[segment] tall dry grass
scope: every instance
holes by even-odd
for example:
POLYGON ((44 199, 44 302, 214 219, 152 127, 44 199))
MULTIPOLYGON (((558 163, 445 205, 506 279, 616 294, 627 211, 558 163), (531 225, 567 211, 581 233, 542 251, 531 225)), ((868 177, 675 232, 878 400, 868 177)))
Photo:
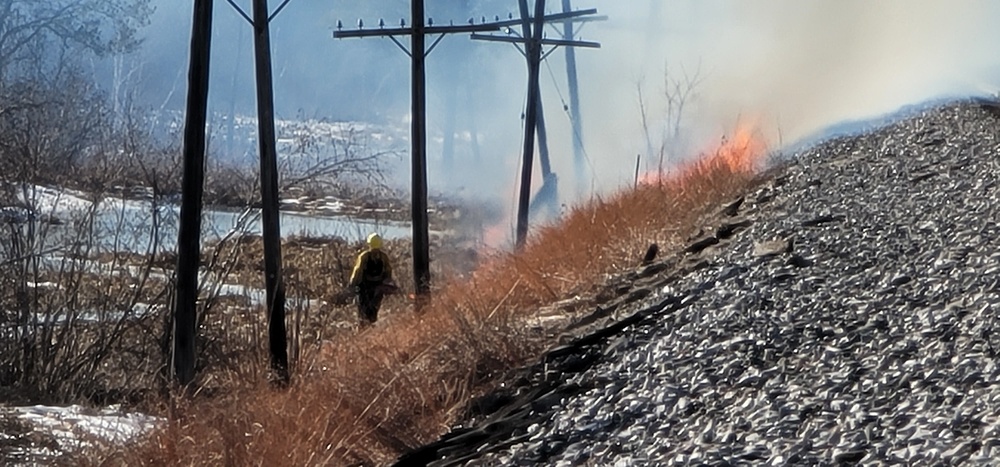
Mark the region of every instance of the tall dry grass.
MULTIPOLYGON (((294 380, 289 388, 272 388, 260 378, 248 379, 246 375, 265 371, 236 373, 215 385, 227 388, 223 393, 204 397, 175 398, 162 408, 169 421, 137 445, 101 455, 104 465, 382 465, 390 462, 407 449, 434 440, 458 419, 466 402, 501 382, 505 372, 535 359, 547 344, 543 335, 526 325, 541 306, 571 295, 587 293, 605 280, 606 275, 635 267, 649 243, 659 243, 662 252, 677 248, 706 212, 747 189, 759 179, 754 168, 763 158, 763 148, 750 139, 739 137, 726 141, 719 150, 667 174, 646 175, 645 182, 630 190, 591 201, 572 210, 560 223, 538 229, 519 254, 493 253, 469 279, 445 285, 434 292, 433 301, 419 312, 390 314, 373 328, 306 347, 294 370, 294 380)), ((262 358, 251 358, 247 365, 266 365, 262 358)))

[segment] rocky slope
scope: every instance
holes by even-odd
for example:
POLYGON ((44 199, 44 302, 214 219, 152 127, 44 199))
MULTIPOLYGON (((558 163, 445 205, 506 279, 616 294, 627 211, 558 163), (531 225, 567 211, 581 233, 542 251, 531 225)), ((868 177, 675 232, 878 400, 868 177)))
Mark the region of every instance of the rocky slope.
POLYGON ((468 465, 685 465, 990 464, 1000 457, 1000 364, 1000 243, 1000 105, 988 101, 958 102, 928 110, 874 132, 828 141, 797 155, 771 181, 724 209, 687 250, 631 274, 638 283, 621 289, 622 299, 597 311, 620 319, 553 353, 515 384, 474 408, 475 423, 401 459, 401 464, 468 465))

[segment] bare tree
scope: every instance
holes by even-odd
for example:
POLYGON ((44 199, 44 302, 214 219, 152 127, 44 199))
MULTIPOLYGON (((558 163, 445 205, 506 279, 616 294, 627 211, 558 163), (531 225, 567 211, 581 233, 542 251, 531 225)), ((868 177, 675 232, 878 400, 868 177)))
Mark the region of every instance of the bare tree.
MULTIPOLYGON (((135 337, 145 335, 152 344, 154 334, 143 330, 143 323, 164 299, 166 273, 155 270, 155 253, 159 250, 160 230, 166 210, 162 210, 155 192, 143 213, 127 209, 125 204, 102 204, 103 191, 94 190, 89 199, 69 195, 64 191, 39 185, 39 178, 56 180, 76 175, 71 166, 78 157, 146 151, 141 135, 100 130, 108 127, 107 105, 86 87, 69 78, 70 86, 48 87, 42 82, 18 95, 23 103, 0 114, 0 149, 5 165, 0 172, 1 204, 16 203, 27 214, 0 222, 0 367, 0 383, 54 398, 71 399, 90 396, 129 384, 103 380, 110 366, 134 367, 130 358, 147 359, 135 337), (141 231, 145 233, 140 242, 131 234, 141 231)), ((139 158, 121 158, 109 168, 143 173, 144 169, 126 167, 142 163, 139 158)), ((158 186, 154 171, 147 169, 146 185, 158 186)))
POLYGON ((106 149, 97 147, 100 134, 115 130, 107 119, 108 107, 97 84, 85 78, 80 71, 86 57, 120 57, 138 48, 141 43, 138 33, 148 22, 152 9, 148 0, 0 0, 0 152, 5 178, 34 183, 60 182, 52 179, 59 173, 71 173, 85 157, 106 149), (56 128, 60 130, 50 135, 44 132, 56 128))
POLYGON ((0 100, 6 104, 0 112, 0 169, 7 182, 58 183, 71 176, 86 156, 100 150, 100 135, 108 130, 108 112, 99 92, 77 73, 67 73, 48 80, 21 81, 0 90, 0 100))
POLYGON ((152 196, 145 214, 126 209, 124 203, 110 204, 100 202, 109 185, 94 182, 87 197, 70 196, 60 186, 86 184, 81 169, 90 166, 102 171, 101 181, 120 180, 127 174, 139 173, 147 186, 159 187, 155 171, 143 166, 139 155, 148 152, 147 138, 129 118, 116 125, 106 95, 94 81, 81 72, 85 58, 127 53, 139 46, 138 32, 150 14, 149 0, 0 0, 0 205, 24 215, 7 217, 0 225, 0 382, 33 390, 37 394, 66 399, 92 395, 121 383, 98 382, 110 364, 124 364, 128 354, 140 350, 124 343, 126 334, 143 333, 136 325, 163 299, 163 273, 154 274, 154 253, 158 251, 163 213, 157 196, 152 196), (77 209, 55 209, 71 198, 77 209), (132 234, 140 231, 146 233, 138 243, 132 234))
POLYGON ((383 187, 386 179, 384 164, 387 158, 400 157, 395 152, 373 148, 370 137, 362 130, 351 124, 333 124, 321 121, 301 120, 281 126, 280 132, 286 137, 290 137, 292 143, 283 149, 281 163, 281 189, 300 188, 309 191, 327 192, 339 185, 360 183, 383 187))
POLYGON ((644 93, 642 79, 636 80, 636 87, 638 103, 640 114, 640 122, 644 133, 646 145, 647 163, 654 155, 658 157, 658 174, 663 175, 665 158, 669 150, 677 150, 681 144, 682 130, 682 122, 686 108, 695 97, 695 91, 703 79, 700 63, 695 71, 690 73, 682 66, 679 73, 672 74, 670 68, 665 65, 663 76, 661 120, 658 130, 654 128, 650 121, 652 109, 651 104, 644 93), (654 139, 658 139, 659 147, 654 149, 654 139))
MULTIPOLYGON (((700 63, 693 73, 689 73, 682 65, 679 74, 671 74, 669 67, 665 66, 664 72, 663 95, 666 102, 666 118, 663 141, 664 145, 678 142, 680 138, 682 118, 686 107, 690 102, 702 79, 700 63)), ((665 147, 661 146, 661 159, 660 164, 662 170, 662 155, 665 147)))
POLYGON ((12 70, 28 64, 35 65, 32 51, 38 48, 39 44, 58 44, 59 50, 75 50, 102 56, 134 50, 140 45, 139 30, 146 25, 153 10, 148 0, 0 0, 0 85, 5 82, 12 70))

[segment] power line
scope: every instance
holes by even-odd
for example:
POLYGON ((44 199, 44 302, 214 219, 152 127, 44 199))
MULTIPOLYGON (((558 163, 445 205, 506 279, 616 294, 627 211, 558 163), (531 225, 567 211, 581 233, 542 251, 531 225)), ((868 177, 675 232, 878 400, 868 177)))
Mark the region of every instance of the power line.
POLYGON ((569 107, 566 102, 561 89, 555 76, 548 59, 544 59, 545 63, 561 103, 562 103, 564 112, 571 124, 571 131, 573 132, 574 138, 579 144, 579 148, 582 153, 583 158, 591 170, 591 177, 594 178, 594 172, 595 168, 589 156, 586 146, 582 140, 581 128, 577 125, 574 125, 574 119, 569 107))

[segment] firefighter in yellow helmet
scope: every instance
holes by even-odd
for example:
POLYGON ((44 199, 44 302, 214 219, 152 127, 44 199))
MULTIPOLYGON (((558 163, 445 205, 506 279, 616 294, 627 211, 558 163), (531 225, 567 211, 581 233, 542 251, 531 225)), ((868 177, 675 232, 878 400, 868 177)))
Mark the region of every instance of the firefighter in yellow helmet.
POLYGON ((359 317, 362 325, 372 324, 377 320, 377 316, 383 297, 388 290, 395 289, 391 282, 392 278, 392 270, 388 256, 382 249, 382 239, 378 234, 372 233, 367 238, 368 248, 358 256, 350 278, 350 286, 354 288, 358 296, 358 305, 359 317))

